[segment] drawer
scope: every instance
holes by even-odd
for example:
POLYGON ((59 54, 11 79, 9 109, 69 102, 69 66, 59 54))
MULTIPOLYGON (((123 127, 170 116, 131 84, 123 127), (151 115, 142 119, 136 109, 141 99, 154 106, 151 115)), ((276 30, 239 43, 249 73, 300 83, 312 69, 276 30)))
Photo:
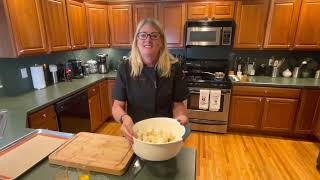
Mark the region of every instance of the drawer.
POLYGON ((96 84, 92 86, 88 89, 88 96, 91 97, 97 94, 99 94, 99 88, 100 90, 99 85, 99 83, 96 84))
POLYGON ((44 119, 48 117, 56 117, 56 115, 53 105, 52 105, 48 106, 48 107, 33 113, 28 116, 29 118, 29 119, 33 120, 36 119, 34 120, 39 119, 44 119))
POLYGON ((39 111, 31 114, 28 117, 28 127, 36 129, 40 128, 45 129, 54 130, 58 130, 58 126, 57 121, 56 114, 54 110, 54 108, 52 105, 39 111))
POLYGON ((251 96, 273 97, 284 98, 292 98, 296 99, 300 98, 300 94, 301 90, 300 89, 288 88, 282 88, 264 87, 244 86, 234 86, 232 90, 232 94, 234 95, 251 96))

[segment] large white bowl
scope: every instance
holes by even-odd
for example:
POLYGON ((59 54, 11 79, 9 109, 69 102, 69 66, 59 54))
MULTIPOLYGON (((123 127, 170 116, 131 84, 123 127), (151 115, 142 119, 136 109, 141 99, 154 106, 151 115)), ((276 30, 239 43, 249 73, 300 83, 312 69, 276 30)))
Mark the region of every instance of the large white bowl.
POLYGON ((140 121, 133 126, 134 133, 138 132, 136 131, 142 132, 151 129, 166 131, 172 133, 177 139, 168 143, 156 144, 145 142, 133 137, 133 143, 132 147, 135 154, 143 159, 153 161, 162 161, 170 159, 176 156, 180 151, 183 145, 183 141, 182 137, 185 132, 185 128, 175 119, 163 117, 159 117, 157 118, 152 118, 140 121))

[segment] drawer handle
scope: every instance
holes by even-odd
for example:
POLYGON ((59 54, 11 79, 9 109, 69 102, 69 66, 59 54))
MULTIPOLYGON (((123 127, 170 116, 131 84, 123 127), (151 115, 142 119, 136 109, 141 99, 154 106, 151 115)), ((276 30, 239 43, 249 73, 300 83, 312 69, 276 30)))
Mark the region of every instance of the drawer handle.
POLYGON ((46 118, 46 114, 43 114, 42 117, 45 118, 46 118))
POLYGON ((266 91, 265 89, 264 94, 267 94, 267 90, 266 91))
POLYGON ((97 89, 92 89, 93 92, 97 91, 95 90, 97 89))

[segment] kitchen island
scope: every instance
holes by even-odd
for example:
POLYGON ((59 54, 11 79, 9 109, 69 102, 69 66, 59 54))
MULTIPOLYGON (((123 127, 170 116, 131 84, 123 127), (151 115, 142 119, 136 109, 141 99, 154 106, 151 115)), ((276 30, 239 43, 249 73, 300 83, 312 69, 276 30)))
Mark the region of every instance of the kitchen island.
MULTIPOLYGON (((169 179, 176 180, 194 180, 196 173, 196 153, 194 149, 188 148, 183 148, 177 156, 167 161, 160 162, 156 162, 146 161, 143 166, 141 170, 134 179, 145 180, 165 180, 169 179)), ((77 169, 71 168, 67 168, 67 172, 65 167, 49 164, 47 157, 46 159, 41 162, 21 176, 19 179, 27 180, 48 179, 54 178, 58 174, 64 173, 67 174, 70 180, 77 180, 78 176, 77 169)), ((127 172, 122 176, 117 176, 99 173, 94 172, 90 172, 90 180, 106 180, 104 179, 113 180, 124 180, 131 179, 128 177, 132 177, 131 164, 127 172)))

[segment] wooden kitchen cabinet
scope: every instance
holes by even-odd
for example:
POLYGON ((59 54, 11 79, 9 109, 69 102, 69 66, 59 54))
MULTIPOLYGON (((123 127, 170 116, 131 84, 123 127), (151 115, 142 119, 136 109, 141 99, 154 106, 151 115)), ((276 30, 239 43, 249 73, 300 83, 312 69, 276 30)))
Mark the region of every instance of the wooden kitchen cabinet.
POLYGON ((88 39, 87 28, 86 18, 85 7, 84 3, 79 2, 75 0, 66 0, 67 4, 68 22, 69 24, 70 34, 72 49, 78 49, 87 48, 88 39))
POLYGON ((195 2, 193 3, 187 3, 187 18, 190 20, 205 19, 209 18, 209 8, 210 4, 207 2, 195 2))
POLYGON ((40 0, 2 0, 0 3, 0 25, 1 29, 0 34, 0 57, 14 57, 26 55, 39 54, 44 54, 48 51, 46 39, 45 28, 43 20, 43 17, 40 0))
POLYGON ((229 129, 237 130, 254 130, 254 132, 263 132, 280 133, 284 135, 292 135, 296 114, 298 107, 301 90, 300 89, 286 88, 262 87, 246 86, 233 86, 232 92, 231 105, 229 115, 229 129))
POLYGON ((49 51, 51 52, 67 50, 71 49, 71 48, 68 23, 65 0, 42 0, 42 6, 45 22, 49 51))
POLYGON ((234 43, 234 48, 255 49, 262 48, 265 29, 265 27, 269 1, 261 0, 244 0, 237 2, 236 17, 236 29, 234 43))
POLYGON ((319 20, 320 4, 320 0, 302 0, 301 8, 295 38, 294 45, 294 49, 320 49, 320 25, 319 20))
POLYGON ((316 115, 317 113, 317 106, 319 106, 318 101, 319 103, 320 97, 320 90, 312 89, 303 89, 302 92, 301 97, 301 101, 297 116, 294 132, 296 134, 309 135, 312 133, 312 129, 314 124, 317 119, 316 115))
POLYGON ((109 96, 109 91, 111 91, 112 90, 108 88, 108 82, 107 80, 103 80, 105 81, 99 83, 100 93, 101 112, 102 120, 103 122, 108 119, 112 116, 111 109, 109 102, 109 98, 112 98, 110 97, 109 96))
POLYGON ((88 100, 90 116, 91 126, 91 132, 94 132, 103 122, 101 116, 101 108, 100 95, 100 91, 99 84, 95 84, 95 85, 89 88, 88 91, 88 95, 89 99, 88 100))
POLYGON ((314 118, 313 127, 312 131, 314 136, 316 136, 316 139, 317 137, 319 141, 320 139, 320 98, 318 98, 316 110, 314 118))
POLYGON ((39 129, 47 129, 57 131, 59 130, 58 125, 57 118, 53 105, 51 105, 38 111, 30 114, 28 116, 28 125, 27 123, 28 128, 39 129))
POLYGON ((270 10, 269 13, 266 32, 264 44, 264 48, 283 49, 288 49, 293 47, 295 33, 299 16, 301 0, 271 0, 270 10))
POLYGON ((89 43, 89 47, 92 48, 97 48, 108 47, 109 45, 109 27, 107 10, 107 6, 105 5, 90 4, 86 3, 85 5, 86 9, 86 14, 88 26, 89 43))
POLYGON ((235 2, 233 1, 214 1, 211 5, 211 10, 210 12, 211 16, 209 17, 216 19, 226 19, 230 18, 230 19, 234 17, 235 2))
POLYGON ((300 102, 296 99, 273 98, 266 98, 264 106, 264 110, 263 112, 261 125, 261 129, 265 131, 276 132, 288 132, 292 131, 296 113, 297 112, 298 102, 300 102))
POLYGON ((224 19, 233 18, 234 16, 235 2, 233 1, 215 1, 213 2, 201 2, 187 3, 187 18, 191 20, 196 19, 224 19))
POLYGON ((108 7, 109 13, 109 17, 111 38, 111 42, 113 47, 130 47, 131 43, 133 39, 133 29, 132 20, 133 22, 132 13, 132 6, 130 5, 112 5, 108 7))
POLYGON ((115 85, 115 80, 108 80, 108 101, 110 109, 110 112, 112 112, 113 99, 112 96, 113 89, 115 85))
POLYGON ((134 29, 136 28, 138 24, 142 19, 149 18, 153 18, 158 19, 158 11, 157 4, 147 3, 149 4, 137 4, 133 6, 133 13, 134 29))
POLYGON ((263 110, 263 98, 261 97, 238 96, 232 96, 231 101, 231 106, 229 120, 229 127, 233 128, 246 129, 258 129, 259 125, 259 119, 261 119, 261 115, 263 110))
POLYGON ((183 47, 184 38, 184 25, 186 17, 185 7, 185 3, 161 3, 159 6, 159 19, 162 24, 164 28, 165 34, 166 34, 168 47, 183 47))

